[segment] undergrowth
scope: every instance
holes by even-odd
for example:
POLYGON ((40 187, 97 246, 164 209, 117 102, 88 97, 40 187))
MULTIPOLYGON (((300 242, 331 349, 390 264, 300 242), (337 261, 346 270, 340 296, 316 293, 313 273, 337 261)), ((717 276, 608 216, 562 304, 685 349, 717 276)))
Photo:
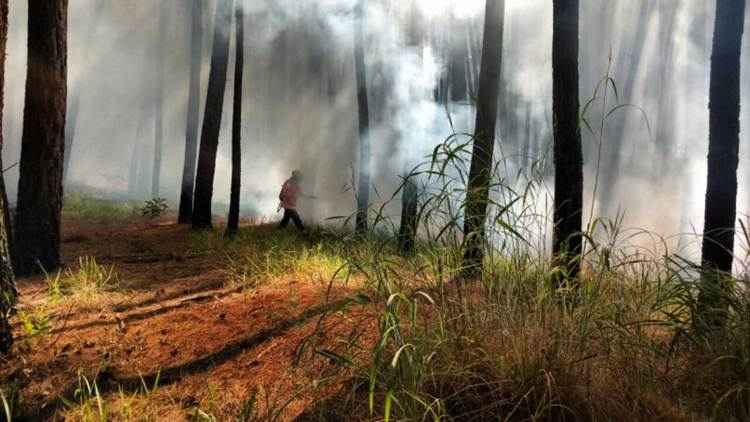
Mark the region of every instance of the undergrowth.
MULTIPOLYGON (((303 234, 289 230, 282 230, 272 225, 241 228, 234 239, 224 238, 222 230, 194 233, 192 237, 193 253, 208 253, 225 257, 227 275, 232 284, 252 287, 264 283, 280 280, 300 279, 317 283, 325 283, 332 279, 345 280, 350 277, 346 259, 352 252, 349 248, 352 243, 346 240, 345 232, 317 227, 303 234)), ((364 250, 365 244, 358 247, 364 250)))
POLYGON ((52 302, 63 300, 83 302, 93 301, 105 293, 115 291, 119 288, 119 279, 114 266, 101 264, 93 257, 84 256, 78 258, 78 266, 59 271, 53 274, 46 274, 45 278, 48 292, 52 302))
POLYGON ((63 207, 62 214, 64 218, 74 221, 84 221, 88 224, 104 223, 113 224, 130 222, 140 214, 139 204, 134 201, 120 201, 101 198, 85 193, 72 192, 66 195, 63 202, 63 207))

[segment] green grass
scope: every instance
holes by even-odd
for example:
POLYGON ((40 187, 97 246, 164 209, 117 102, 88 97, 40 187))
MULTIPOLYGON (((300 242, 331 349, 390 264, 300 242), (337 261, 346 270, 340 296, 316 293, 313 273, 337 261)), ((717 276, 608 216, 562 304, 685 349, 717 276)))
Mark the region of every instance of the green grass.
POLYGON ((46 274, 46 282, 49 295, 53 302, 63 300, 85 302, 94 301, 103 294, 117 290, 120 284, 115 267, 100 264, 94 257, 83 256, 79 257, 77 267, 70 268, 53 274, 46 274))
MULTIPOLYGON (((535 221, 548 219, 533 209, 541 185, 523 190, 522 196, 501 187, 497 196, 518 205, 494 215, 488 228, 497 241, 487 244, 483 273, 477 281, 460 280, 464 244, 460 235, 460 208, 454 208, 455 181, 442 172, 436 176, 440 186, 429 192, 420 213, 420 238, 414 257, 399 257, 390 223, 385 220, 368 236, 358 237, 345 230, 316 228, 306 235, 268 225, 243 228, 234 240, 226 239, 220 229, 192 234, 192 252, 226 257, 226 270, 234 284, 252 287, 276 280, 296 279, 361 289, 372 299, 378 329, 366 335, 349 335, 325 345, 305 345, 341 373, 353 373, 353 380, 332 399, 311 404, 322 419, 360 420, 505 421, 635 421, 750 420, 750 287, 744 274, 733 281, 721 300, 730 308, 725 327, 708 332, 694 330, 699 291, 694 265, 665 250, 662 238, 643 231, 624 231, 620 221, 591 224, 583 273, 576 289, 557 289, 554 282, 560 270, 550 265, 544 247, 533 241, 535 221)), ((104 292, 116 287, 114 270, 92 261, 81 261, 80 270, 49 279, 50 291, 65 297, 66 292, 104 292)), ((193 420, 213 420, 229 406, 211 390, 192 413, 193 420)), ((264 399, 264 413, 280 416, 289 402, 264 399)), ((90 395, 75 407, 96 416, 98 401, 90 395)), ((130 410, 146 405, 134 396, 119 402, 130 410)))
POLYGON ((89 194, 73 192, 65 196, 63 208, 63 217, 68 219, 84 221, 88 224, 95 223, 125 223, 131 221, 140 214, 140 203, 133 201, 121 201, 99 198, 89 194))
POLYGON ((225 238, 221 229, 196 233, 192 235, 192 253, 223 255, 226 259, 226 269, 232 283, 251 286, 280 279, 292 279, 297 278, 309 281, 325 283, 333 279, 348 280, 352 272, 347 260, 353 245, 360 250, 366 247, 359 242, 353 242, 344 232, 319 228, 315 228, 304 234, 291 230, 280 230, 271 224, 246 228, 242 228, 234 239, 225 238))
POLYGON ((415 170, 415 174, 427 180, 419 211, 420 241, 415 258, 403 259, 393 255, 392 239, 372 238, 365 248, 345 247, 347 266, 360 270, 378 311, 378 330, 372 342, 353 344, 342 339, 336 352, 342 371, 354 365, 354 384, 316 410, 319 414, 352 420, 562 421, 567 420, 602 421, 703 420, 750 421, 750 291, 747 274, 741 274, 718 300, 729 308, 725 327, 710 331, 695 330, 699 292, 697 266, 667 251, 665 239, 642 230, 624 230, 621 218, 613 222, 594 220, 587 231, 587 253, 582 258, 585 270, 575 287, 558 289, 555 282, 561 270, 550 265, 543 236, 534 237, 549 221, 548 211, 538 209, 547 194, 542 179, 517 186, 498 174, 492 174, 493 194, 483 270, 478 280, 460 279, 464 242, 461 232, 461 194, 465 181, 464 144, 439 146, 425 170, 415 170), (359 351, 369 348, 365 357, 359 351))

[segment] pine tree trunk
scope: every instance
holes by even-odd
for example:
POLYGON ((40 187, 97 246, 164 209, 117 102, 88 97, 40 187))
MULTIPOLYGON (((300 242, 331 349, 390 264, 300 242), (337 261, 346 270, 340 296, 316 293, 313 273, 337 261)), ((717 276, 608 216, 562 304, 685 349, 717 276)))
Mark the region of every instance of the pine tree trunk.
POLYGON ((553 81, 553 124, 555 180, 554 209, 553 255, 557 265, 565 267, 567 277, 576 277, 580 270, 580 257, 582 249, 583 162, 580 125, 578 121, 580 108, 578 59, 579 51, 579 0, 554 0, 553 11, 553 44, 552 51, 553 81))
POLYGON ((190 40, 191 57, 189 91, 186 131, 186 137, 180 201, 178 223, 183 224, 191 224, 193 211, 193 197, 195 180, 200 110, 200 95, 203 33, 202 26, 202 13, 201 0, 192 0, 192 24, 190 40))
POLYGON ((140 142, 137 138, 132 148, 131 153, 131 157, 129 166, 128 187, 128 192, 131 197, 136 197, 138 190, 139 159, 140 142))
POLYGON ((533 141, 533 136, 531 126, 531 104, 530 102, 526 104, 525 119, 525 128, 524 139, 521 150, 520 165, 520 169, 524 174, 531 175, 530 164, 534 164, 531 158, 531 144, 533 141))
POLYGON ((214 26, 214 36, 211 65, 204 118, 202 127, 200 148, 195 186, 194 209, 192 224, 194 229, 203 229, 212 227, 212 202, 216 160, 223 109, 224 96, 226 87, 229 46, 229 36, 226 28, 231 24, 234 0, 220 0, 217 5, 214 26))
POLYGON ((231 237, 235 236, 238 230, 239 222, 241 178, 241 138, 242 116, 243 82, 244 58, 244 16, 242 3, 238 2, 236 9, 236 15, 235 19, 236 27, 236 41, 235 45, 236 53, 234 83, 233 108, 232 141, 232 169, 231 184, 230 205, 227 228, 227 236, 231 237))
POLYGON ((418 221, 417 222, 418 204, 418 188, 412 177, 405 179, 402 194, 402 210, 399 234, 399 247, 402 254, 408 256, 413 255, 415 250, 415 243, 418 221))
POLYGON ((368 229, 368 215, 370 187, 371 156, 369 130, 369 110, 364 45, 365 40, 364 33, 366 18, 366 0, 359 0, 356 12, 357 16, 355 32, 354 49, 358 104, 359 128, 359 172, 357 194, 356 232, 362 234, 366 233, 368 229))
POLYGON ((473 150, 466 196, 464 231, 465 240, 464 267, 464 275, 471 277, 481 275, 485 238, 485 225, 489 196, 489 186, 492 173, 495 138, 498 110, 498 102, 503 42, 503 29, 505 0, 486 0, 486 6, 482 55, 473 150))
POLYGON ((742 37, 744 29, 745 0, 717 0, 716 16, 711 63, 708 168, 707 187, 705 203, 704 237, 702 247, 702 267, 704 272, 699 300, 699 320, 708 325, 721 325, 728 307, 722 298, 729 285, 722 280, 731 275, 732 270, 734 243, 734 230, 736 222, 736 200, 738 187, 737 176, 739 147, 740 113, 740 64, 742 37))
MULTIPOLYGON (((7 199, 3 174, 0 172, 0 210, 3 214, 0 218, 0 355, 5 355, 10 352, 13 343, 12 330, 8 320, 14 308, 17 296, 13 271, 10 260, 10 253, 8 245, 9 228, 7 224, 8 220, 6 213, 7 207, 7 199)), ((0 146, 3 146, 2 129, 2 115, 4 99, 4 81, 5 57, 8 29, 8 0, 0 0, 0 146)))
POLYGON ((30 1, 28 23, 28 60, 23 130, 14 249, 16 274, 23 276, 42 271, 53 271, 60 266, 60 225, 63 191, 62 181, 63 171, 65 118, 66 113, 67 17, 68 0, 30 1))
POLYGON ((158 27, 158 35, 156 50, 158 53, 155 83, 155 114, 154 112, 155 124, 154 151, 152 177, 151 198, 160 198, 160 192, 162 159, 163 139, 163 119, 164 75, 164 44, 166 44, 166 29, 169 25, 166 21, 167 13, 164 9, 164 5, 160 4, 157 6, 159 15, 156 20, 158 27))

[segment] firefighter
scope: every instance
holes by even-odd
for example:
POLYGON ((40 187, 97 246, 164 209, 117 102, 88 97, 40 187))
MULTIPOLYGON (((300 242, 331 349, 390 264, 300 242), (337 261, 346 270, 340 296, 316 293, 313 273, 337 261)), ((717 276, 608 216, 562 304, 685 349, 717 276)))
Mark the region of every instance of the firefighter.
POLYGON ((294 170, 291 177, 283 184, 279 197, 280 202, 279 209, 283 208, 284 212, 283 217, 280 224, 280 228, 286 228, 291 220, 299 231, 304 232, 306 229, 297 210, 297 201, 300 196, 306 196, 301 191, 302 173, 298 170, 294 170))

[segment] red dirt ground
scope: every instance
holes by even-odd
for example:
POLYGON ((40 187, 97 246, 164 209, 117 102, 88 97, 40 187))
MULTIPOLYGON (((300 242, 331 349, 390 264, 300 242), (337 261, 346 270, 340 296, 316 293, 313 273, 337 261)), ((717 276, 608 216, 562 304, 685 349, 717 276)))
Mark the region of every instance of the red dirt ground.
MULTIPOLYGON (((17 380, 21 387, 23 414, 33 419, 80 420, 77 408, 69 409, 58 400, 61 395, 71 400, 81 372, 90 380, 96 378, 113 419, 162 420, 186 420, 196 407, 220 420, 234 419, 254 390, 258 392, 258 412, 280 411, 279 420, 291 420, 344 385, 352 374, 313 352, 316 347, 336 350, 342 338, 348 338, 355 332, 372 332, 377 322, 370 307, 352 304, 342 311, 338 307, 324 312, 325 305, 354 294, 353 290, 333 289, 328 298, 322 286, 292 279, 270 282, 250 291, 228 286, 223 257, 190 254, 190 233, 187 227, 166 224, 97 229, 69 226, 64 236, 63 254, 66 262, 74 266, 79 256, 94 256, 99 263, 113 264, 128 294, 116 293, 93 305, 71 305, 55 311, 51 331, 31 339, 15 320, 17 343, 14 357, 0 372, 0 377, 17 380), (154 392, 143 394, 141 377, 150 390, 158 375, 159 385, 154 392)), ((43 277, 19 280, 20 309, 30 309, 46 300, 46 285, 43 277)))

